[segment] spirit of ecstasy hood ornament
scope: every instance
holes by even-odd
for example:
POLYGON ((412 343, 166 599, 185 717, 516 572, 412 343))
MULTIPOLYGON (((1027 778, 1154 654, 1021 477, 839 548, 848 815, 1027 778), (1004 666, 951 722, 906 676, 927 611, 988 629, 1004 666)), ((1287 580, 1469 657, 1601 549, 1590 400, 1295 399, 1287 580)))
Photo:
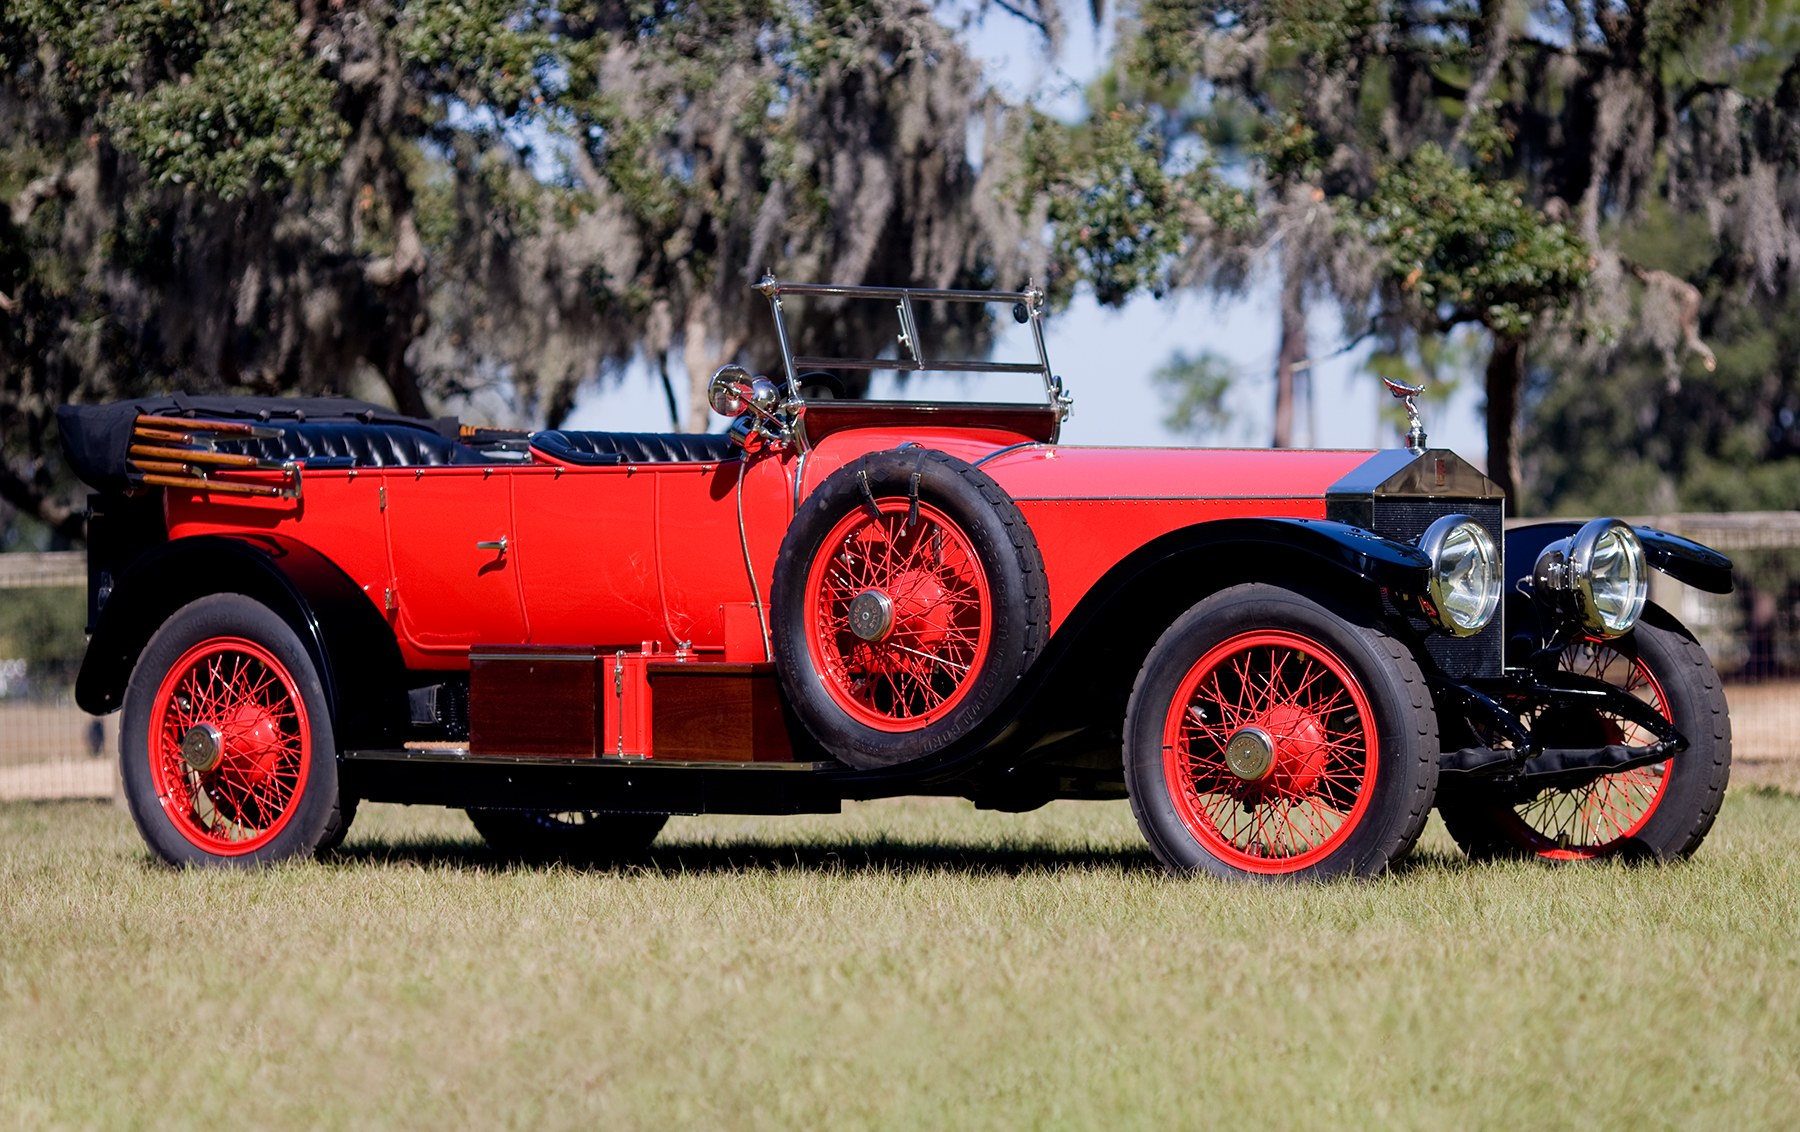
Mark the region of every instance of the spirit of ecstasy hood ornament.
POLYGON ((1402 401, 1408 420, 1408 431, 1406 437, 1407 450, 1417 453, 1423 452, 1426 446, 1426 433, 1416 407, 1416 398, 1424 389, 1423 385, 1410 385, 1394 379, 1383 377, 1382 381, 1392 396, 1402 401))

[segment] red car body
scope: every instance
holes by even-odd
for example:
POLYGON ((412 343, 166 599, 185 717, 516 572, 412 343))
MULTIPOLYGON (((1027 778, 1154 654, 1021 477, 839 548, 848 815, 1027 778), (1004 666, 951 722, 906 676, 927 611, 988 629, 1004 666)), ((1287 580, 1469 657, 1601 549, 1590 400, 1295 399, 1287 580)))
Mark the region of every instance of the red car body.
MULTIPOLYGON (((453 430, 352 403, 167 400, 66 413, 63 434, 79 471, 94 484, 91 648, 77 695, 90 711, 127 708, 121 754, 140 829, 170 861, 242 863, 320 849, 341 836, 360 798, 465 806, 495 845, 512 852, 599 855, 639 847, 670 813, 833 810, 845 799, 923 791, 1019 810, 1056 798, 1130 797, 1154 849, 1172 867, 1237 875, 1374 873, 1411 847, 1444 774, 1456 833, 1476 852, 1691 852, 1716 808, 1730 741, 1706 743, 1694 786, 1675 781, 1712 691, 1675 689, 1683 635, 1659 610, 1604 622, 1616 582, 1641 591, 1644 562, 1711 589, 1729 587, 1729 563, 1706 549, 1645 528, 1549 526, 1502 534, 1500 492, 1453 454, 1423 448, 1382 452, 1076 448, 1056 443, 1067 401, 1047 364, 931 363, 916 346, 913 301, 1010 301, 1039 328, 1041 295, 879 291, 900 298, 901 358, 784 358, 787 391, 722 370, 714 392, 737 417, 728 436, 453 430), (1042 373, 1042 405, 919 405, 806 398, 802 368, 983 368, 1042 373), (1572 835, 1564 816, 1618 790, 1635 800, 1627 818, 1572 835), (1531 817, 1549 798, 1567 803, 1550 820, 1531 817)), ((810 290, 765 281, 779 323, 782 297, 810 290)))
POLYGON ((381 468, 305 474, 305 507, 285 499, 219 500, 202 492, 168 491, 163 508, 169 537, 241 536, 249 529, 307 546, 337 564, 376 606, 390 606, 395 635, 409 669, 468 669, 470 648, 484 644, 648 644, 658 651, 737 661, 768 660, 754 637, 728 637, 725 610, 767 601, 775 558, 795 506, 831 472, 866 453, 914 442, 973 461, 1024 443, 980 465, 1017 502, 1038 538, 1049 578, 1052 632, 1108 570, 1162 534, 1222 518, 1278 516, 1325 519, 1325 492, 1374 452, 1081 448, 1034 444, 1021 432, 997 428, 913 428, 884 424, 830 434, 802 462, 790 452, 757 463, 746 471, 743 503, 756 596, 743 567, 719 569, 720 547, 736 558, 735 460, 577 467, 535 450, 531 463, 514 467, 381 468), (1254 485, 1254 490, 1215 494, 1197 487, 1152 494, 1145 485, 1254 485), (505 537, 505 553, 477 546, 505 537))

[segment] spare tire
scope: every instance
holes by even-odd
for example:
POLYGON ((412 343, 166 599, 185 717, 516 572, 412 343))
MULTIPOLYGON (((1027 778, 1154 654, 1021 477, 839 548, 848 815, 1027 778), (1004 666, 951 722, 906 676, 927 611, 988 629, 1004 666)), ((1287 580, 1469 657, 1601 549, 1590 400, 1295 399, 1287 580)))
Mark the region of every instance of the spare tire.
POLYGON ((1044 644, 1050 623, 1047 583, 1040 551, 1019 508, 991 478, 970 464, 940 451, 912 447, 867 454, 830 475, 799 510, 783 541, 774 575, 771 625, 777 670, 797 716, 824 747, 853 768, 869 769, 896 765, 935 753, 971 732, 1015 686, 1044 644))

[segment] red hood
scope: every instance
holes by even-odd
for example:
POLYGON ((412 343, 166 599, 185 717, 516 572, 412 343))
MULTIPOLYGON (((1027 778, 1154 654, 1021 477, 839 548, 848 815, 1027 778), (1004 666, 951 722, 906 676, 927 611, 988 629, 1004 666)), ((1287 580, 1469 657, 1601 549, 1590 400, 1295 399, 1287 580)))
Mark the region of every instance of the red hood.
POLYGON ((981 465, 1015 500, 1088 499, 1323 499, 1330 487, 1377 453, 1371 450, 1306 450, 1052 447, 1021 448, 994 458, 981 465))

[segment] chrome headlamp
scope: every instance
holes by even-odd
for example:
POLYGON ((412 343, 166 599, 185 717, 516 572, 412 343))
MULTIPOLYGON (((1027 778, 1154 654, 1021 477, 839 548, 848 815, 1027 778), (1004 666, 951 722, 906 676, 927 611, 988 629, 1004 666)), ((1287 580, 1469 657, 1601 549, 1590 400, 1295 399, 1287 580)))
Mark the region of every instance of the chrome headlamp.
POLYGON ((1533 570, 1533 594, 1555 612, 1578 621, 1586 632, 1604 638, 1617 637, 1631 630, 1642 613, 1648 590, 1647 565, 1642 545, 1632 528, 1618 519, 1602 518, 1590 521, 1570 537, 1552 542, 1541 551, 1533 570))
POLYGON ((1484 527, 1465 514, 1449 514, 1433 522, 1419 539, 1418 546, 1431 560, 1428 587, 1429 604, 1427 612, 1434 624, 1457 637, 1476 635, 1490 623, 1498 607, 1503 587, 1501 560, 1493 540, 1484 527))

